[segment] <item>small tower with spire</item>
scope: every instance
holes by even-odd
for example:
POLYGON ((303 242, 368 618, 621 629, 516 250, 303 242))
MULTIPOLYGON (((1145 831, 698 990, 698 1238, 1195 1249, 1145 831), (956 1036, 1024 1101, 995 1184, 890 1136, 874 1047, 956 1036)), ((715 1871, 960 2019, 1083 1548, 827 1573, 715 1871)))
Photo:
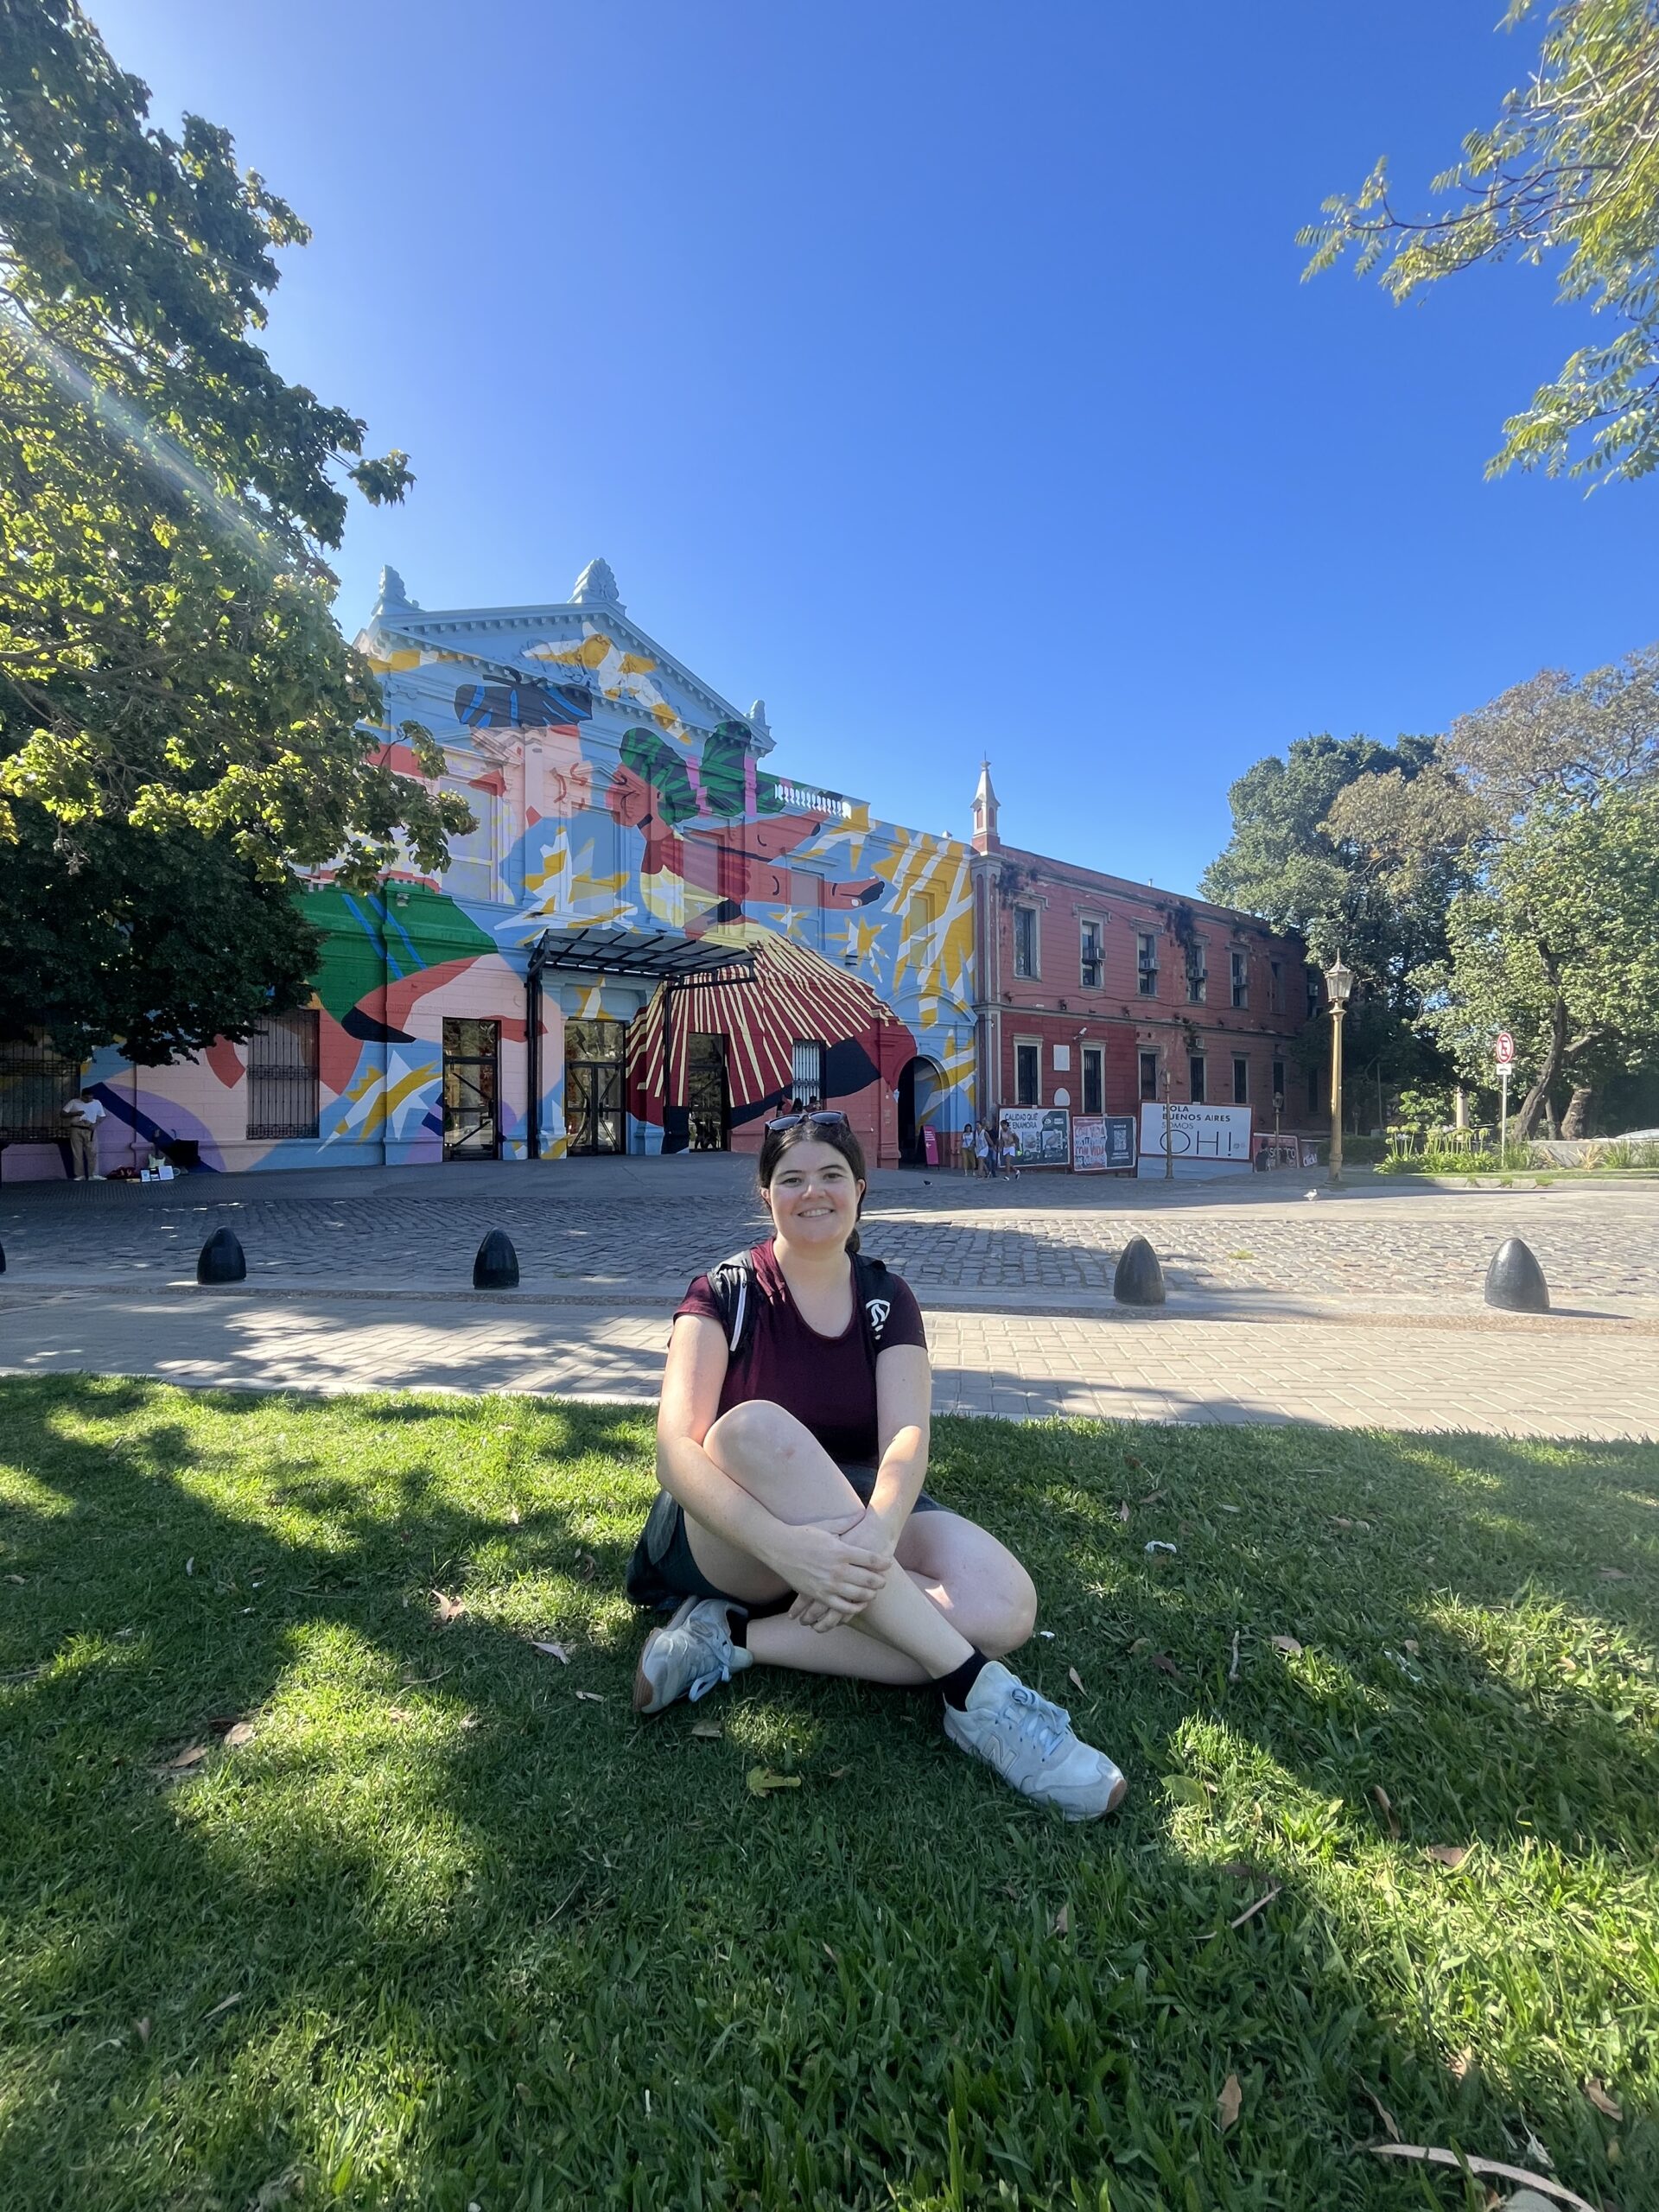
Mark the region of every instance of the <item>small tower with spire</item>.
POLYGON ((1001 849, 998 826, 998 803, 990 778, 988 760, 982 763, 982 772, 973 802, 973 826, 971 842, 974 850, 982 855, 1001 849))

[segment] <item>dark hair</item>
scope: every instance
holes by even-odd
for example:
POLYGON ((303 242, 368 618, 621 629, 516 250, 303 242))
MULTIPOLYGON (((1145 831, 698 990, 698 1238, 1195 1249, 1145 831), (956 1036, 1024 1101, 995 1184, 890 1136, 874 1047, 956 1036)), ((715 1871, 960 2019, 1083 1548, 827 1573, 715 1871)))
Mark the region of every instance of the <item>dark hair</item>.
MULTIPOLYGON (((868 1185, 867 1167, 861 1143, 849 1124, 843 1120, 814 1122, 807 1118, 783 1128, 766 1128, 758 1160, 758 1184, 762 1192, 768 1189, 781 1160, 791 1148, 803 1141, 823 1143, 842 1156, 858 1183, 868 1185)), ((850 1254, 859 1251, 861 1241, 856 1227, 848 1238, 845 1249, 850 1254)), ((857 1202, 861 1217, 863 1200, 861 1192, 857 1202)))

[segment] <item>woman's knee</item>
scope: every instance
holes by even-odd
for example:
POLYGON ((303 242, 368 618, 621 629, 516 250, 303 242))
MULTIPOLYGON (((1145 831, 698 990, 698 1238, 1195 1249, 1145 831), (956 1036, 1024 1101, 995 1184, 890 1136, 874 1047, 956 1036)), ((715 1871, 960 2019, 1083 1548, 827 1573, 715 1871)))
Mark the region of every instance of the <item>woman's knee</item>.
POLYGON ((984 1618, 976 1643, 989 1657, 1000 1657, 1018 1649, 1029 1640, 1034 1629, 1038 1605, 1037 1593, 1030 1575, 1018 1561, 1011 1559, 995 1591, 986 1592, 983 1602, 984 1618))
POLYGON ((729 1471, 735 1471, 729 1460, 744 1468, 760 1459, 769 1465, 793 1456, 804 1440, 811 1443, 810 1433, 781 1405, 768 1400, 754 1400, 734 1405, 714 1422, 702 1442, 705 1452, 729 1471))

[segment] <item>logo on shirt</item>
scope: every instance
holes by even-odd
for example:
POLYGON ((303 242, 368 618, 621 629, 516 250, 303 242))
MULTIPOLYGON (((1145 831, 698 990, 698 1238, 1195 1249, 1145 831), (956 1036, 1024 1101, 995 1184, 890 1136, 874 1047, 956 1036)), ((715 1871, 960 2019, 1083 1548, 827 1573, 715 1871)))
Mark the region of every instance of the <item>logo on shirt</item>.
POLYGON ((883 1328, 891 1311, 891 1301, 880 1299, 872 1299, 866 1303, 874 1332, 879 1334, 883 1328))

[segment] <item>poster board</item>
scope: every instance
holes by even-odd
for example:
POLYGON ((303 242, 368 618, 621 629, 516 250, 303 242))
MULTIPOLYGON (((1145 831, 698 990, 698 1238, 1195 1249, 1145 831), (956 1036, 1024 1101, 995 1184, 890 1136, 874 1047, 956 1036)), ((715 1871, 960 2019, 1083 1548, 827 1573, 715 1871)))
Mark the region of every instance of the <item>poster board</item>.
POLYGON ((1177 1177, 1190 1179, 1251 1172, 1252 1114, 1249 1108, 1188 1103, 1144 1103, 1141 1109, 1138 1176, 1142 1179, 1166 1173, 1165 1126, 1169 1131, 1169 1151, 1177 1177))
POLYGON ((1070 1129, 1071 1116, 1067 1109, 1055 1107, 1005 1107, 1000 1110, 999 1132, 1004 1143, 1011 1135, 1019 1147, 1018 1166, 1023 1168, 1069 1166, 1071 1157, 1070 1129))
POLYGON ((1073 1116, 1071 1127, 1073 1173, 1084 1173, 1133 1169, 1135 1162, 1135 1121, 1133 1116, 1073 1116))
POLYGON ((1298 1135, 1286 1133, 1261 1132, 1253 1140, 1254 1161, 1257 1172, 1271 1172, 1287 1168, 1294 1170, 1300 1165, 1300 1144, 1298 1135))

